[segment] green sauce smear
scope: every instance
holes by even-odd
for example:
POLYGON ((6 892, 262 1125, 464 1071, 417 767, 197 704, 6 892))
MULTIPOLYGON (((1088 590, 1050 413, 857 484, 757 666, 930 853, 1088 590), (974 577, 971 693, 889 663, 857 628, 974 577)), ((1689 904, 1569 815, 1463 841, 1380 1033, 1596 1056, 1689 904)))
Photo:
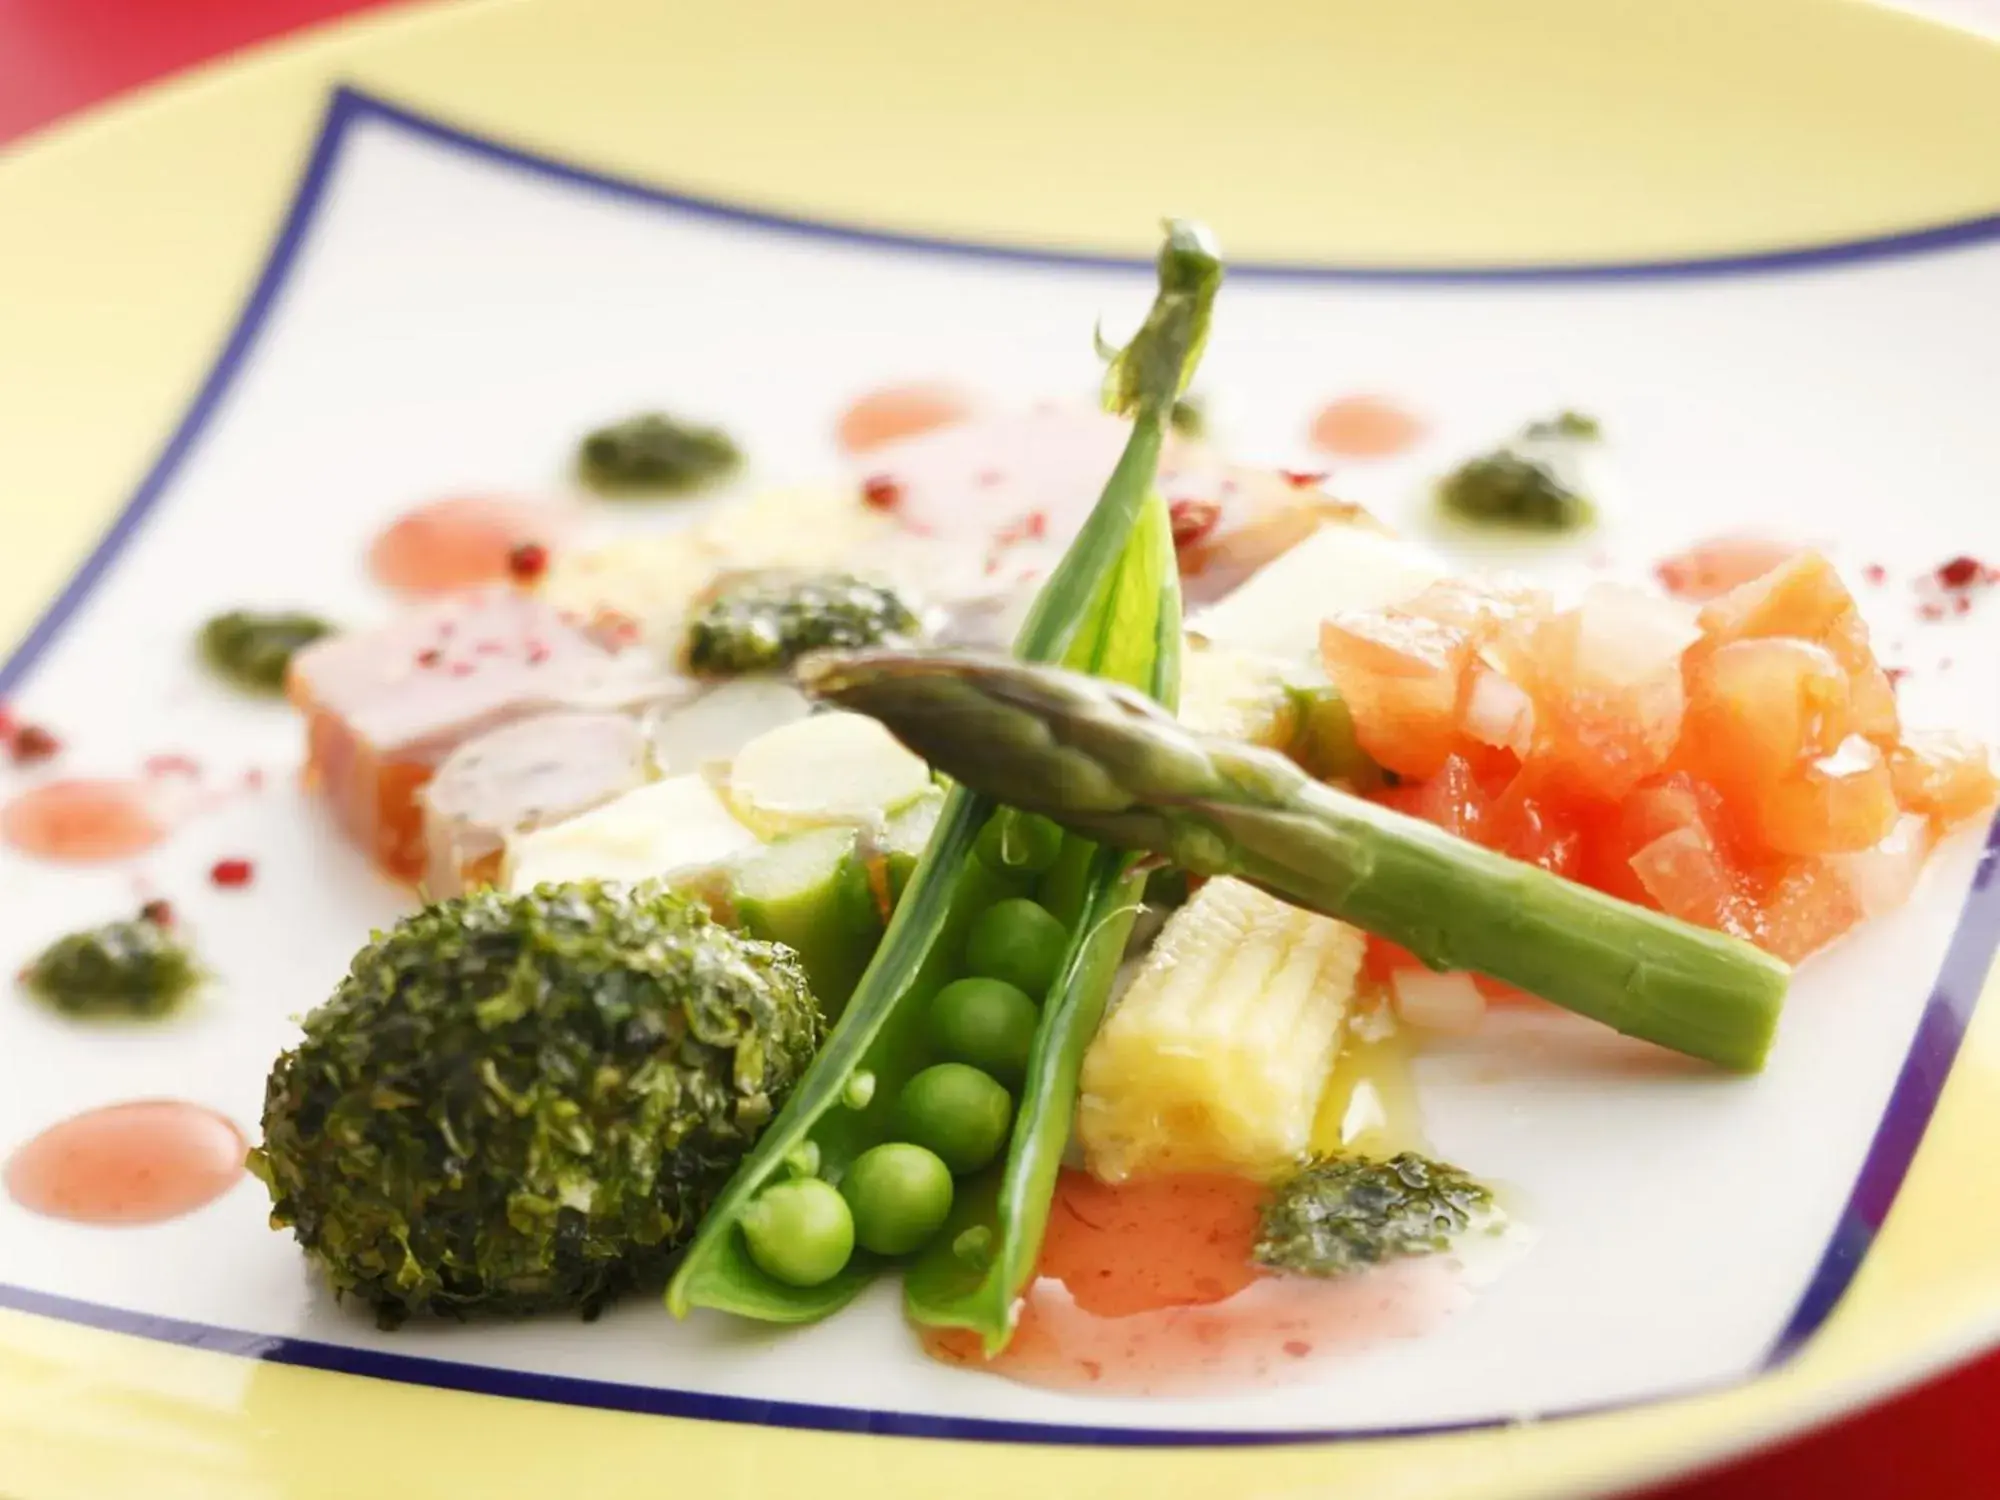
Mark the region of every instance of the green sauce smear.
POLYGON ((1594 522, 1597 509, 1578 478, 1577 449, 1602 438, 1599 422, 1585 414, 1568 409, 1552 417, 1527 424, 1516 439, 1462 464, 1439 483, 1437 497, 1442 510, 1468 523, 1556 533, 1579 530, 1594 522))
POLYGON ((333 632, 335 627, 319 617, 300 612, 265 612, 234 610, 213 617, 203 626, 199 639, 200 651, 213 670, 236 686, 262 695, 281 692, 294 653, 333 632))
POLYGON ((1344 1156, 1313 1161, 1280 1186, 1263 1209, 1253 1255, 1258 1264, 1281 1272, 1322 1277, 1343 1276, 1396 1259, 1441 1252, 1466 1231, 1496 1224, 1500 1219, 1491 1192, 1461 1169, 1406 1151, 1385 1162, 1344 1156))
POLYGON ((201 982, 202 972, 189 949, 161 924, 143 917, 114 921, 72 933, 53 942, 20 975, 24 989, 57 1011, 77 1017, 136 1019, 155 1019, 175 1011, 201 982))
POLYGON ((688 422, 660 412, 647 411, 592 431, 581 443, 577 461, 578 474, 587 485, 607 495, 686 494, 721 482, 740 470, 744 458, 735 442, 722 429, 688 422))
POLYGON ((722 583, 694 610, 687 632, 688 670, 704 677, 782 671, 810 650, 852 648, 911 640, 922 632, 917 616, 894 590, 842 573, 808 574, 771 572, 745 574, 722 583))

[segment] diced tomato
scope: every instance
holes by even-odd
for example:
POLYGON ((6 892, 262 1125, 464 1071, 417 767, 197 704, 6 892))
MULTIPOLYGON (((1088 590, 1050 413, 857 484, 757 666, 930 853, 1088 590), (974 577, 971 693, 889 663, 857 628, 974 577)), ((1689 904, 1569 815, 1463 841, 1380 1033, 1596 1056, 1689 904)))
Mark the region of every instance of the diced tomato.
POLYGON ((1709 539, 1660 562, 1655 574, 1668 593, 1679 599, 1698 602, 1712 599, 1761 577, 1790 560, 1800 551, 1795 545, 1750 535, 1709 539))
POLYGON ((1481 841, 1483 816, 1490 799, 1476 776, 1469 760, 1464 755, 1452 754, 1447 757, 1438 774, 1411 789, 1405 810, 1459 837, 1476 842, 1481 841))
POLYGON ((1736 853, 1726 841, 1723 802, 1714 789, 1686 774, 1678 773, 1642 787, 1611 809, 1594 828, 1584 870, 1585 881, 1611 894, 1648 905, 1659 905, 1639 879, 1630 862, 1639 851, 1667 834, 1690 829, 1732 863, 1736 853))
POLYGON ((1535 722, 1534 701, 1502 671, 1475 661, 1461 714, 1461 729, 1475 742, 1525 756, 1533 746, 1535 722))
POLYGON ((1606 800, 1615 800, 1664 767, 1679 737, 1686 700, 1680 658, 1687 639, 1639 628, 1646 640, 1621 639, 1630 621, 1614 616, 1620 605, 1588 600, 1582 607, 1540 620, 1513 637, 1520 682, 1535 702, 1535 741, 1528 760, 1575 782, 1580 791, 1606 800))
POLYGON ((1761 786, 1741 810, 1762 849, 1784 855, 1817 855, 1866 849, 1879 843, 1893 828, 1898 812, 1890 768, 1878 747, 1859 736, 1852 736, 1833 754, 1811 762, 1781 780, 1761 786))
POLYGON ((1362 971, 1365 976, 1379 983, 1385 983, 1399 969, 1424 966, 1412 952, 1382 937, 1370 934, 1365 950, 1362 971))
POLYGON ((1852 597, 1825 556, 1814 552, 1804 552, 1759 578, 1711 601, 1701 612, 1700 621, 1706 639, 1696 654, 1742 640, 1791 637, 1818 644, 1831 653, 1849 675, 1851 730, 1884 745, 1894 742, 1899 727, 1893 688, 1873 654, 1865 624, 1852 597))
POLYGON ((1753 786, 1792 775, 1803 763, 1830 754, 1849 733, 1850 686, 1843 667, 1826 648, 1793 637, 1732 641, 1691 665, 1688 674, 1688 704, 1682 758, 1711 778, 1730 785, 1753 786))
MULTIPOLYGON (((1707 570, 1678 589, 1714 593, 1702 611, 1604 583, 1591 587, 1576 608, 1554 613, 1543 595, 1506 586, 1440 583, 1399 609, 1337 618, 1322 633, 1327 666, 1353 709, 1360 741, 1403 780, 1378 795, 1385 803, 1491 849, 1667 913, 1756 942, 1786 959, 1801 958, 1908 898, 1937 834, 2000 801, 2000 772, 1982 747, 1953 737, 1902 740, 1892 691, 1852 597, 1823 556, 1744 544, 1740 551, 1697 558, 1707 570)), ((1368 972, 1381 982, 1417 960, 1379 939, 1369 945, 1368 972)), ((1505 995, 1507 987, 1482 979, 1480 994, 1505 995)))
POLYGON ((1482 816, 1481 841, 1492 850, 1571 878, 1579 878, 1585 865, 1586 838, 1591 826, 1602 821, 1606 810, 1591 801, 1576 799, 1560 781, 1552 779, 1545 766, 1531 764, 1514 768, 1498 779, 1490 769, 1484 781, 1494 792, 1482 816))
POLYGON ((1740 877, 1715 842, 1700 827, 1690 825, 1665 834, 1640 848, 1630 859, 1631 868, 1653 905, 1672 916, 1747 938, 1755 938, 1758 928, 1756 909, 1740 877))
POLYGON ((1875 656, 1865 622, 1856 609, 1840 619, 1822 642, 1847 671, 1850 679, 1851 729, 1886 749, 1894 746, 1901 734, 1900 713, 1892 681, 1875 656))
POLYGON ((1700 612, 1699 623, 1707 640, 1715 646, 1741 640, 1789 636, 1819 642, 1854 608, 1854 601, 1828 560, 1818 552, 1802 552, 1778 567, 1710 601, 1700 612))
POLYGON ((1438 771, 1454 746, 1461 679, 1475 652, 1471 638, 1463 631, 1397 609, 1339 614, 1321 625, 1321 653, 1328 675, 1352 711, 1357 742, 1378 763, 1404 776, 1427 777, 1438 771))
POLYGON ((1989 810, 2000 795, 2000 778, 1996 778, 1992 757, 1985 747, 1967 738, 1951 734, 1914 734, 1890 753, 1888 763, 1897 802, 1908 811, 1925 815, 1941 833, 1989 810))
POLYGON ((1536 617, 1549 607, 1546 593, 1513 579, 1478 581, 1445 580, 1432 585, 1401 607, 1338 614, 1321 626, 1321 651, 1326 670, 1353 712, 1357 741, 1381 764, 1403 775, 1422 777, 1435 774, 1460 741, 1461 716, 1470 696, 1469 674, 1482 647, 1517 621, 1536 617))
POLYGON ((1770 952, 1793 964, 1833 942, 1861 921, 1864 913, 1849 882, 1826 860, 1803 860, 1782 869, 1765 893, 1757 941, 1770 952))
POLYGON ((1538 1007, 1552 1010, 1550 1003, 1528 992, 1481 974, 1473 974, 1474 986, 1490 1005, 1501 1005, 1519 1008, 1538 1007))

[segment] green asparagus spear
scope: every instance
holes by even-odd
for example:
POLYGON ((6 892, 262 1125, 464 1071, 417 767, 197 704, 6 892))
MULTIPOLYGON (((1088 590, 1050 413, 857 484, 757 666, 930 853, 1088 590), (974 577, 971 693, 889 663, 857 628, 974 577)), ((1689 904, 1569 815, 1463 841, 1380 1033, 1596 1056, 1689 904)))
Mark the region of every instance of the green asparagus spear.
MULTIPOLYGON (((826 1046, 706 1216, 666 1294, 667 1306, 678 1315, 703 1305, 771 1321, 804 1322, 830 1314, 859 1293, 881 1264, 860 1253, 832 1278, 808 1288, 782 1283, 752 1263, 739 1230, 742 1213, 810 1144, 820 1171, 835 1179, 867 1148, 890 1138, 897 1092, 925 1062, 928 1002, 962 965, 968 925, 1010 880, 974 856, 976 841, 995 810, 993 802, 962 786, 949 792, 930 841, 901 895, 886 933, 826 1046)), ((1129 443, 1089 518, 1037 597, 1015 647, 1021 659, 1089 664, 1103 642, 1143 640, 1154 654, 1179 647, 1178 597, 1170 575, 1144 591, 1122 581, 1135 566, 1152 567, 1153 537, 1133 535, 1138 521, 1161 502, 1153 492, 1166 408, 1183 388, 1203 339, 1222 267, 1204 230, 1173 222, 1159 258, 1159 294, 1138 338, 1113 362, 1109 399, 1136 418, 1129 443)), ((1029 1130, 1025 1095, 1008 1161, 1025 1163, 1029 1185, 1052 1181, 1067 1123, 1044 1109, 1042 1125, 1029 1130)), ((1027 1232, 1003 1247, 1009 1277, 1031 1271, 1048 1197, 1046 1188, 1017 1215, 1027 1232)), ((1075 1058, 1047 1081, 1072 1088, 1075 1058)), ((1037 1060, 1031 1057, 1028 1094, 1036 1089, 1037 1060)))
POLYGON ((1774 1035, 1789 977, 1787 966, 1746 943, 1631 905, 1455 838, 1428 824, 1317 783, 1278 754, 1191 733, 1138 693, 1076 674, 976 656, 866 652, 820 658, 803 667, 800 680, 818 698, 875 716, 934 767, 982 793, 1118 847, 1159 852, 1197 874, 1237 876, 1288 900, 1390 938, 1435 968, 1480 971, 1628 1034, 1731 1069, 1754 1071, 1762 1065, 1774 1035))

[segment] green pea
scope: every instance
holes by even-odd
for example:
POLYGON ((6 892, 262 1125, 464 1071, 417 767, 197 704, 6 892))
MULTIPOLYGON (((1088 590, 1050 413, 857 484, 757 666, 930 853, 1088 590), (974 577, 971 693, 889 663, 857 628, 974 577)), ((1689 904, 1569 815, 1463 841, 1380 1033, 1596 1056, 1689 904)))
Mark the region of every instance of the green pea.
POLYGON ((937 1154, 957 1176, 975 1172, 995 1159, 1005 1144, 1014 1106, 1006 1089, 985 1072, 960 1063, 943 1063, 924 1069, 907 1082, 898 1098, 898 1122, 902 1135, 937 1154))
POLYGON ((1060 826, 1046 818, 1011 808, 1002 808, 987 821, 975 844, 976 856, 991 869, 999 873, 1041 874, 1053 866, 1061 851, 1063 832, 1060 826))
POLYGON ((1028 898, 1014 898, 997 902, 974 921, 968 942, 967 965, 974 974, 1006 981, 1031 997, 1044 997, 1058 974, 1068 946, 1069 935, 1061 923, 1044 908, 1028 898))
POLYGON ((951 1171, 939 1156, 924 1147, 903 1142, 889 1142, 869 1149, 851 1163, 839 1189, 851 1210, 855 1239, 863 1248, 880 1255, 900 1256, 922 1248, 939 1230, 952 1209, 953 1189, 951 1171))
POLYGON ((1003 980, 974 977, 958 980, 942 989, 933 1000, 929 1016, 931 1040, 944 1057, 981 1068, 1009 1086, 1018 1086, 1024 1077, 1039 1022, 1038 1007, 1024 992, 1003 980))
POLYGON ((756 1265, 775 1279, 792 1286, 811 1287, 825 1283, 839 1273, 851 1258, 855 1237, 854 1222, 847 1203, 837 1188, 818 1178, 795 1178, 769 1186, 743 1211, 740 1221, 749 1253, 756 1265))

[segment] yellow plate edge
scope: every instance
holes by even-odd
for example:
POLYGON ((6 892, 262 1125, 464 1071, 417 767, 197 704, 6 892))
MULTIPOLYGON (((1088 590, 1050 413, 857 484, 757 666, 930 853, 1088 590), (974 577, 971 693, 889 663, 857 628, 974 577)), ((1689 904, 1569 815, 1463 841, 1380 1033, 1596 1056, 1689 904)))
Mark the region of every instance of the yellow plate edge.
MULTIPOLYGON (((516 1402, 502 1415, 492 1399, 245 1361, 6 1312, 0 1326, 0 1480, 25 1497, 129 1492, 142 1482, 154 1493, 347 1495, 364 1471, 396 1475, 410 1493, 517 1492, 576 1475, 579 1462, 652 1492, 662 1476, 693 1467, 755 1493, 810 1464, 845 1490, 950 1486, 966 1494, 1001 1493, 1060 1476, 1064 1493, 1143 1482, 1162 1493, 1209 1494, 1226 1485, 1269 1494, 1344 1489, 1445 1497, 1553 1492, 1655 1473, 1836 1411, 1981 1345, 2000 1328, 2000 1275, 1980 1265, 1976 1247, 2000 1225, 2000 1192, 1980 1187, 1979 1155, 2000 1124, 1991 1078, 1996 1028, 1989 1011, 1974 1027, 1898 1207, 1834 1322, 1782 1373, 1728 1393, 1533 1428, 1302 1448, 1210 1452, 987 1448, 974 1460, 959 1445, 726 1426, 516 1402)), ((466 104, 479 87, 451 42, 487 15, 550 19, 554 7, 517 4, 444 5, 345 26, 201 75, 53 133, 0 165, 0 222, 14 222, 8 203, 32 207, 81 155, 85 172, 134 186, 174 182, 189 160, 255 159, 208 184, 201 214, 182 213, 191 235, 155 258, 183 299, 139 346, 123 335, 104 347, 139 366, 119 373, 136 389, 157 377, 196 368, 257 257, 329 78, 358 75, 428 105, 466 104)), ((60 373, 77 346, 45 336, 60 319, 7 322, 20 287, 46 295, 51 284, 0 276, 0 324, 27 334, 0 356, 0 397, 9 413, 54 416, 76 396, 56 382, 12 385, 40 354, 43 374, 60 373)), ((72 561, 103 520, 105 491, 69 512, 77 524, 16 533, 27 545, 2 560, 14 600, 46 598, 36 564, 72 561)), ((505 105, 503 133, 554 153, 620 166, 561 128, 578 110, 577 84, 564 108, 518 98, 505 105)), ((90 409, 92 441, 141 454, 168 424, 133 399, 90 409)), ((69 263, 46 307, 69 314, 95 294, 102 255, 69 263)), ((155 206, 142 191, 114 201, 75 190, 83 221, 114 225, 155 206)), ((644 7, 611 0, 566 10, 631 21, 644 7)), ((36 498, 0 468, 0 503, 18 506, 36 498)), ((1761 0, 1745 9, 1803 15, 1797 0, 1761 0)), ((552 35, 546 24, 513 33, 501 51, 552 35)), ((58 215, 44 242, 61 242, 76 216, 58 215)), ((129 291, 158 296, 157 278, 129 291)), ((476 125, 479 107, 451 111, 476 125)), ((0 244, 0 271, 18 248, 0 244)))

